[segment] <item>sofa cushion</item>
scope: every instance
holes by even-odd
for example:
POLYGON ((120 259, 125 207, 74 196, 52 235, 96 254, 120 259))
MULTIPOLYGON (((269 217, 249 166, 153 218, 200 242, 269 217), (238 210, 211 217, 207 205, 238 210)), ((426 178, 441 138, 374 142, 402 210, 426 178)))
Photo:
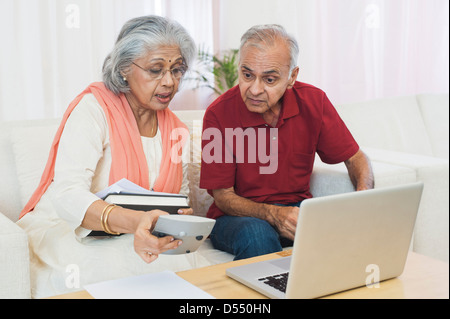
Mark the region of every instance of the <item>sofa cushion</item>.
POLYGON ((449 160, 449 94, 423 94, 417 96, 417 99, 426 129, 430 138, 433 156, 449 160))
POLYGON ((55 134, 58 127, 59 121, 43 126, 34 126, 13 128, 11 134, 11 140, 16 166, 16 171, 19 183, 21 206, 24 207, 28 201, 38 185, 49 155, 49 151, 55 134))
POLYGON ((1 178, 0 189, 0 212, 13 221, 17 220, 21 209, 20 200, 19 183, 16 174, 15 161, 10 138, 11 132, 11 124, 0 123, 0 174, 1 178))
POLYGON ((423 155, 432 156, 433 152, 428 132, 423 121, 421 112, 415 96, 385 99, 336 106, 339 113, 360 145, 362 146, 423 155))
POLYGON ((203 110, 198 110, 194 111, 176 111, 174 112, 187 126, 190 132, 191 139, 189 147, 190 147, 190 162, 188 168, 188 174, 190 193, 190 201, 195 215, 201 216, 205 217, 209 208, 213 201, 213 198, 208 194, 206 190, 199 188, 200 175, 201 159, 202 126, 202 121, 205 111, 203 110))

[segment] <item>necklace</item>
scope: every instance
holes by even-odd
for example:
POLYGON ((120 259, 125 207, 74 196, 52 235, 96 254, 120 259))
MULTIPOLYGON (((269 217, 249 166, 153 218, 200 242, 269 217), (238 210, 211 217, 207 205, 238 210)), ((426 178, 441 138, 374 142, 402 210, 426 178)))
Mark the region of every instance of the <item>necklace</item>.
POLYGON ((150 137, 155 137, 157 133, 158 129, 158 121, 156 113, 153 117, 152 124, 152 128, 150 133, 150 137))

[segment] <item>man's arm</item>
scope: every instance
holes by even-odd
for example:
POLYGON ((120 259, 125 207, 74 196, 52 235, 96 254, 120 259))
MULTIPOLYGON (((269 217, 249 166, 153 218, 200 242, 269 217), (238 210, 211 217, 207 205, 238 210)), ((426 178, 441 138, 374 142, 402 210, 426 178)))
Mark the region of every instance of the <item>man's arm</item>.
POLYGON ((226 214, 232 216, 237 216, 254 217, 265 220, 277 229, 281 236, 292 240, 294 239, 298 216, 299 211, 299 207, 284 207, 261 203, 258 203, 240 196, 235 193, 234 188, 229 188, 227 189, 223 189, 213 190, 213 196, 217 207, 226 214))
POLYGON ((354 186, 357 191, 365 190, 374 188, 374 180, 373 173, 370 161, 368 157, 360 150, 356 154, 346 161, 345 162, 350 178, 354 186))

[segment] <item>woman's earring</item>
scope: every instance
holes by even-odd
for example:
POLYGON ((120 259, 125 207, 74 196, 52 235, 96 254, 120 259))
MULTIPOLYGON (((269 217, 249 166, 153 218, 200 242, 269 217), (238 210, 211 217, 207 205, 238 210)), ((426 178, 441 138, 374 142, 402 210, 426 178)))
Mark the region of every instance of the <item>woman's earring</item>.
POLYGON ((123 77, 123 81, 126 82, 127 82, 127 79, 124 75, 123 77))

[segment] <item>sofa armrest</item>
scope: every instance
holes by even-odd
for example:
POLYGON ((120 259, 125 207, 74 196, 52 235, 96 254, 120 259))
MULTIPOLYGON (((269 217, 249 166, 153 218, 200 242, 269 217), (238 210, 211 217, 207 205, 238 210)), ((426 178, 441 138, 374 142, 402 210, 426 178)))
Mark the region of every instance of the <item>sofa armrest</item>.
POLYGON ((0 298, 31 298, 30 281, 30 263, 29 256, 28 241, 26 233, 17 225, 1 213, 0 214, 0 298))
MULTIPOLYGON (((325 164, 317 157, 315 163, 310 185, 312 196, 317 197, 326 196, 335 194, 351 192, 355 190, 353 185, 349 177, 347 169, 344 163, 337 164, 333 165, 325 164)), ((393 186, 402 184, 413 183, 416 181, 416 173, 414 169, 394 164, 384 163, 377 161, 371 161, 375 182, 375 188, 379 188, 393 186)))
POLYGON ((411 169, 415 171, 417 177, 417 181, 421 181, 425 184, 416 224, 414 239, 414 251, 431 257, 440 259, 446 262, 449 261, 449 160, 434 157, 370 148, 363 149, 369 157, 374 161, 378 161, 411 169))

